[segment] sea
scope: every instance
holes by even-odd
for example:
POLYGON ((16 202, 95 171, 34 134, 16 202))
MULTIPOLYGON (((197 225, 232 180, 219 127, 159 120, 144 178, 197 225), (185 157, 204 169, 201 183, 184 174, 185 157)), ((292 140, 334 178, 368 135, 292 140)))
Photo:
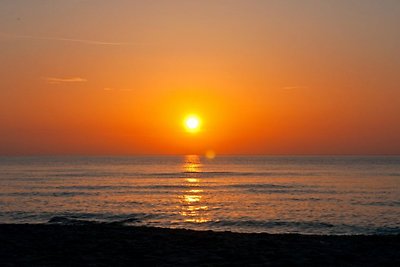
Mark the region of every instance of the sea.
POLYGON ((181 156, 84 157, 0 157, 0 223, 18 224, 23 223, 38 224, 49 223, 97 223, 140 226, 254 233, 288 233, 330 235, 377 235, 400 234, 400 156, 218 156, 214 158, 194 155, 181 156))

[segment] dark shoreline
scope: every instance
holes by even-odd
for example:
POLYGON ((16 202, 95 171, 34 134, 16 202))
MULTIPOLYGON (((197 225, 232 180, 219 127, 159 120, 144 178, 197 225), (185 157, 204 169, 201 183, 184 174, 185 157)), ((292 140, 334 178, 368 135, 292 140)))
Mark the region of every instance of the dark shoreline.
POLYGON ((225 232, 199 231, 142 227, 134 227, 100 224, 89 225, 15 224, 0 224, 0 266, 154 266, 226 266, 237 265, 304 266, 400 266, 400 235, 376 236, 326 236, 285 234, 281 235, 269 234, 249 234, 225 232))

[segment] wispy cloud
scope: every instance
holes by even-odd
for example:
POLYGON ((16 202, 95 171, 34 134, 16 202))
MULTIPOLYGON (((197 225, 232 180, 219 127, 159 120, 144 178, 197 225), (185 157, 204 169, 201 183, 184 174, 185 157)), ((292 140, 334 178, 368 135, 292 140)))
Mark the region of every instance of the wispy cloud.
POLYGON ((70 83, 78 83, 87 82, 87 79, 86 79, 79 77, 69 77, 65 78, 49 77, 45 77, 43 78, 47 83, 51 84, 55 84, 70 83))
POLYGON ((53 41, 68 42, 72 42, 85 44, 92 45, 115 46, 127 46, 138 45, 142 45, 141 43, 125 42, 110 42, 97 40, 79 39, 75 38, 53 37, 44 37, 28 35, 17 35, 13 34, 3 33, 0 32, 0 35, 6 38, 20 39, 41 40, 53 41))
POLYGON ((287 87, 282 87, 282 89, 287 90, 302 89, 306 89, 309 87, 305 86, 285 86, 287 87))
POLYGON ((126 91, 124 92, 132 91, 132 89, 118 89, 110 87, 106 87, 102 89, 105 91, 126 91))

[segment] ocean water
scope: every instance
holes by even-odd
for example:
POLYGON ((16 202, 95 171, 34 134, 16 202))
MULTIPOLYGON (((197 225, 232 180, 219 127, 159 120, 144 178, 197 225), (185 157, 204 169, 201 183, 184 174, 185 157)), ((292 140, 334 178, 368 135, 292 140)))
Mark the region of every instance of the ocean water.
POLYGON ((60 223, 70 223, 76 220, 189 229, 222 231, 342 235, 347 234, 400 234, 400 157, 305 157, 223 156, 212 159, 191 155, 190 156, 162 157, 0 157, 0 223, 46 223, 55 216, 62 216, 60 223))

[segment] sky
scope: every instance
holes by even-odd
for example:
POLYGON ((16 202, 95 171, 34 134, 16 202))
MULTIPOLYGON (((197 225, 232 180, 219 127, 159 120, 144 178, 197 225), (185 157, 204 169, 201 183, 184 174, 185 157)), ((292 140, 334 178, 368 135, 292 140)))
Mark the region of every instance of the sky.
POLYGON ((218 154, 318 155, 323 154, 400 154, 400 0, 326 0, 278 0, 159 0, 145 1, 123 0, 0 0, 0 155, 125 155, 148 154, 201 154, 211 150, 218 154), (201 129, 195 133, 185 131, 182 121, 189 114, 196 114, 201 120, 201 129))

